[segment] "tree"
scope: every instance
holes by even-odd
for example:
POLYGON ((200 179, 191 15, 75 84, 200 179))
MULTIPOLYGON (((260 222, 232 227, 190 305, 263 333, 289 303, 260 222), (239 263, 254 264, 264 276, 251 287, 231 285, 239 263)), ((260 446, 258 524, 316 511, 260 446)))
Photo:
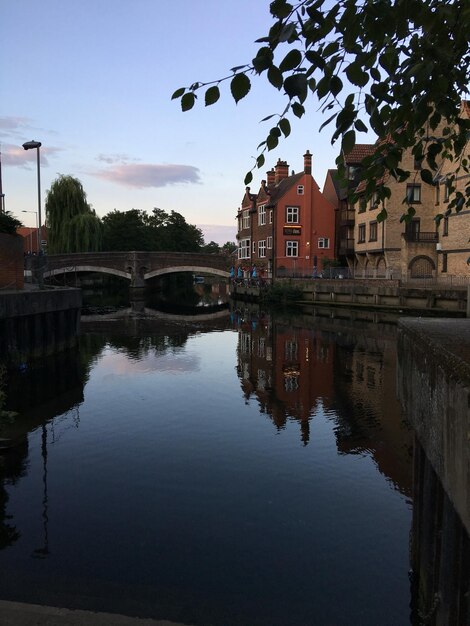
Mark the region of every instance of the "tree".
POLYGON ((2 212, 0 210, 0 233, 10 234, 15 235, 18 228, 22 226, 22 222, 16 218, 8 211, 2 212))
POLYGON ((87 252, 99 250, 101 246, 102 226, 99 218, 87 202, 83 186, 79 180, 69 175, 60 175, 52 184, 47 193, 45 208, 46 212, 46 221, 48 232, 48 252, 53 253, 87 252))
POLYGON ((238 247, 237 243, 231 241, 227 241, 227 242, 223 244, 221 248, 221 252, 228 255, 232 254, 234 251, 238 249, 238 247))
MULTIPOLYGON (((411 173, 399 168, 404 151, 411 148, 416 160, 424 163, 419 176, 425 183, 432 183, 442 159, 451 159, 456 166, 450 180, 452 193, 456 175, 469 174, 469 163, 465 151, 470 124, 469 118, 461 115, 461 97, 469 92, 470 62, 469 44, 470 20, 470 3, 466 0, 342 0, 335 2, 324 0, 275 0, 270 3, 270 13, 274 22, 266 36, 256 40, 261 45, 250 63, 233 67, 228 75, 210 82, 199 82, 177 89, 172 97, 180 100, 183 112, 193 108, 200 91, 204 90, 204 105, 209 106, 220 100, 220 83, 229 81, 232 96, 236 103, 249 94, 252 76, 264 75, 273 88, 284 91, 286 98, 285 110, 263 118, 275 122, 264 141, 259 144, 255 165, 245 178, 245 185, 251 181, 253 169, 264 167, 265 152, 276 148, 281 137, 290 135, 292 116, 300 118, 306 113, 307 98, 315 95, 326 118, 319 129, 333 123, 332 144, 340 139, 341 147, 337 163, 341 175, 345 177, 343 154, 347 154, 356 142, 359 134, 372 129, 380 139, 373 155, 364 160, 362 174, 367 198, 376 192, 380 201, 391 195, 385 180, 388 175, 404 181, 411 173)), ((470 182, 464 194, 456 191, 449 206, 459 212, 465 205, 470 206, 470 182)), ((410 219, 413 208, 409 206, 405 218, 410 219)))
POLYGON ((204 245, 202 249, 203 252, 211 254, 217 254, 221 252, 220 246, 215 242, 213 241, 208 242, 210 243, 204 244, 204 245))
POLYGON ((145 212, 137 209, 132 209, 125 212, 114 210, 103 217, 103 249, 109 251, 152 250, 151 239, 147 222, 147 216, 145 212))
POLYGON ((174 211, 168 213, 162 209, 154 208, 151 215, 142 210, 133 209, 125 212, 115 210, 107 214, 103 219, 103 245, 105 250, 124 250, 165 251, 198 252, 203 244, 202 231, 195 226, 188 224, 182 215, 174 211))

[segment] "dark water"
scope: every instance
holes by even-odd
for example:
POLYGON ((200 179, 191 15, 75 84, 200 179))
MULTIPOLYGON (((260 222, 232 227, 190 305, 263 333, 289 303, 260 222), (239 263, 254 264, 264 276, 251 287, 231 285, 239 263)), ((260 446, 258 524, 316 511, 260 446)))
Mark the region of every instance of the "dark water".
POLYGON ((276 626, 323 624, 397 625, 410 623, 409 537, 411 526, 412 437, 395 398, 396 326, 290 315, 274 316, 244 307, 184 321, 143 311, 139 317, 104 316, 83 323, 80 351, 46 360, 39 366, 10 374, 8 403, 28 427, 27 443, 0 459, 0 598, 169 619, 189 624, 276 626))

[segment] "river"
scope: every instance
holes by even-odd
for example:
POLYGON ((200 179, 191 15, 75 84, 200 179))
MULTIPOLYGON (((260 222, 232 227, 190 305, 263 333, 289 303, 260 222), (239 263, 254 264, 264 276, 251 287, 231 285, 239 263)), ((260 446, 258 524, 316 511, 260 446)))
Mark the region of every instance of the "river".
MULTIPOLYGON (((49 358, 9 374, 7 407, 19 413, 28 438, 21 446, 0 456, 0 599, 105 611, 170 620, 197 626, 401 625, 410 623, 413 602, 409 571, 413 503, 412 490, 413 435, 396 400, 396 320, 371 317, 353 321, 326 312, 271 313, 243 303, 184 318, 146 308, 83 318, 79 350, 49 358)), ((10 436, 17 426, 3 426, 10 436)))

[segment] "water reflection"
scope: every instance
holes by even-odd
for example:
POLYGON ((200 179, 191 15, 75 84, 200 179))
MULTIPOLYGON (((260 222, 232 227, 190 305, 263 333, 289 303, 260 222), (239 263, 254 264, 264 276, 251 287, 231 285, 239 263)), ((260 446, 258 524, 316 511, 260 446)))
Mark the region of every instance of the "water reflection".
POLYGON ((282 430, 290 419, 299 423, 301 441, 305 446, 309 442, 311 421, 319 410, 327 413, 335 423, 334 428, 339 454, 368 454, 373 458, 381 472, 404 494, 411 495, 410 461, 412 452, 412 437, 410 429, 401 418, 401 408, 396 398, 395 381, 396 355, 396 327, 392 325, 372 324, 365 328, 353 328, 349 322, 343 322, 342 328, 328 318, 272 316, 255 306, 245 305, 233 308, 231 315, 232 326, 238 330, 237 371, 245 399, 255 398, 262 413, 269 415, 278 430, 282 430))
POLYGON ((52 597, 58 603, 171 619, 192 624, 281 626, 305 624, 419 624, 433 608, 434 597, 445 593, 446 572, 452 571, 451 583, 461 607, 468 584, 468 541, 461 533, 442 541, 454 519, 446 507, 432 511, 431 504, 445 499, 435 485, 422 500, 423 489, 415 483, 412 554, 409 545, 413 435, 403 420, 395 394, 396 327, 389 323, 356 323, 328 316, 273 314, 245 305, 203 316, 162 314, 145 304, 126 316, 120 312, 83 319, 80 351, 56 356, 35 369, 11 373, 8 408, 20 412, 22 428, 29 432, 29 446, 0 457, 0 597, 40 602, 52 597), (409 558, 415 573, 410 587, 408 578, 409 558), (437 587, 433 562, 442 569, 437 587), (443 557, 444 543, 454 558, 443 557))

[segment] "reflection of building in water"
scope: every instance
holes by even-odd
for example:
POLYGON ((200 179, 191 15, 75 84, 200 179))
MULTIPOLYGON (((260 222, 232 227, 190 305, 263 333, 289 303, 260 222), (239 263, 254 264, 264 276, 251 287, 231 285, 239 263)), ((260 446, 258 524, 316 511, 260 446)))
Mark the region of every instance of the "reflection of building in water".
POLYGON ((302 441, 307 445, 309 438, 309 420, 320 402, 323 406, 330 404, 332 399, 333 381, 332 345, 330 340, 323 338, 319 331, 273 322, 269 316, 246 309, 235 311, 234 321, 238 324, 239 333, 238 356, 238 372, 246 399, 253 395, 257 398, 262 412, 268 414, 278 428, 283 428, 288 419, 296 419, 300 424, 302 441))
POLYGON ((382 474, 391 479, 396 487, 405 494, 411 494, 411 475, 410 471, 412 448, 411 430, 402 418, 401 408, 396 396, 396 326, 368 324, 365 328, 357 327, 353 333, 350 328, 338 334, 335 355, 334 375, 335 387, 335 400, 334 407, 337 414, 337 426, 335 433, 339 452, 347 453, 367 453, 372 456, 382 474))
POLYGON ((368 454, 373 458, 380 472, 402 493, 411 495, 411 431, 401 416, 401 409, 396 397, 396 326, 366 322, 362 324, 327 318, 296 317, 302 325, 291 325, 287 322, 276 321, 252 308, 244 306, 231 314, 239 332, 238 359, 238 371, 245 397, 256 396, 262 411, 267 413, 278 428, 283 428, 288 419, 295 419, 300 423, 302 441, 306 444, 309 439, 309 420, 320 407, 333 422, 338 452, 350 454, 368 454))

